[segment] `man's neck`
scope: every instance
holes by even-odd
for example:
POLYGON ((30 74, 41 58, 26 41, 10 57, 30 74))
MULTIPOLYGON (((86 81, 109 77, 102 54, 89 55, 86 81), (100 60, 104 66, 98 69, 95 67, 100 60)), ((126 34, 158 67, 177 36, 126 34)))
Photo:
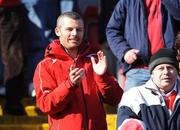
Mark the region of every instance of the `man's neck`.
POLYGON ((177 91, 176 86, 175 84, 169 91, 164 92, 164 95, 168 95, 166 96, 170 95, 173 91, 177 91))
POLYGON ((69 55, 74 59, 77 57, 78 49, 68 49, 64 47, 65 50, 68 55, 69 55))

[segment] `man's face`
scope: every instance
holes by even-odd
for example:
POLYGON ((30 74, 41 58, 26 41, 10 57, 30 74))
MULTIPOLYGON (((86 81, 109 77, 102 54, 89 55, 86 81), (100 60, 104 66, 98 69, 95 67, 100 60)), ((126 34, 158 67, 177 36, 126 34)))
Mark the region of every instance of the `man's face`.
POLYGON ((66 17, 65 17, 62 22, 59 26, 60 27, 56 27, 55 31, 57 36, 59 36, 60 42, 66 49, 71 50, 77 49, 78 47, 81 43, 83 38, 84 32, 84 24, 82 20, 76 20, 66 17))
POLYGON ((170 91, 173 87, 176 81, 178 74, 176 69, 173 65, 169 64, 159 64, 161 65, 157 65, 152 72, 151 76, 153 81, 162 92, 166 93, 170 91))

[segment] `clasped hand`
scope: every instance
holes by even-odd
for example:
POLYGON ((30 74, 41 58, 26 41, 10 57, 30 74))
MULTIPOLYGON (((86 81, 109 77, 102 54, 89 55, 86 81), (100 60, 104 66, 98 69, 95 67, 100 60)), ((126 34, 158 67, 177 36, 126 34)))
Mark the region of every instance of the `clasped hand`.
MULTIPOLYGON (((94 72, 98 75, 102 75, 106 72, 107 68, 107 62, 106 57, 102 51, 98 51, 97 54, 97 59, 98 57, 97 61, 92 55, 91 60, 91 61, 94 72)), ((73 67, 73 65, 71 65, 70 68, 70 72, 69 74, 71 82, 75 85, 78 85, 82 80, 85 76, 85 69, 83 68, 73 67)))

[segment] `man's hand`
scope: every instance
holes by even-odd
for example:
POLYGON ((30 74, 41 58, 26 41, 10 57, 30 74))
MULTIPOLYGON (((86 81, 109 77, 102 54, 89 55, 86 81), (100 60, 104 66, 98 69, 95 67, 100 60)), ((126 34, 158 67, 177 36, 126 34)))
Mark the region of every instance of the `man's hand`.
POLYGON ((94 57, 91 57, 92 67, 93 65, 93 70, 94 70, 96 74, 101 75, 102 75, 106 72, 107 68, 107 62, 106 57, 102 51, 98 51, 97 54, 98 57, 97 62, 96 62, 94 57))
POLYGON ((70 67, 70 73, 69 74, 70 80, 74 85, 78 85, 82 80, 85 76, 85 70, 82 68, 74 68, 72 64, 70 67))
POLYGON ((124 59, 126 63, 131 64, 137 60, 138 56, 137 56, 139 52, 140 51, 136 49, 132 49, 128 51, 127 51, 124 56, 124 59))

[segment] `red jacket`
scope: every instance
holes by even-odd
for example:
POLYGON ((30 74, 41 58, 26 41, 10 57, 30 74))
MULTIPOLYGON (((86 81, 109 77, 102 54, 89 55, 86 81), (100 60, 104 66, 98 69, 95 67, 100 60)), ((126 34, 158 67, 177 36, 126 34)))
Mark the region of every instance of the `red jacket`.
POLYGON ((49 126, 50 130, 107 130, 106 115, 103 107, 103 103, 107 103, 111 105, 117 105, 121 98, 123 91, 118 84, 115 78, 108 74, 104 74, 103 76, 99 76, 94 73, 90 59, 91 55, 96 53, 95 49, 88 47, 86 43, 83 43, 81 49, 77 58, 75 61, 66 53, 61 45, 58 40, 54 40, 46 49, 45 57, 38 65, 35 72, 34 77, 34 82, 36 94, 36 98, 37 104, 41 111, 48 114, 48 118, 49 126), (81 86, 72 87, 69 78, 69 70, 71 63, 86 70, 86 75, 82 82, 81 86))
POLYGON ((11 6, 20 5, 21 1, 20 3, 20 0, 0 0, 0 7, 3 6, 11 6))

